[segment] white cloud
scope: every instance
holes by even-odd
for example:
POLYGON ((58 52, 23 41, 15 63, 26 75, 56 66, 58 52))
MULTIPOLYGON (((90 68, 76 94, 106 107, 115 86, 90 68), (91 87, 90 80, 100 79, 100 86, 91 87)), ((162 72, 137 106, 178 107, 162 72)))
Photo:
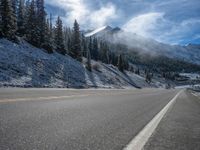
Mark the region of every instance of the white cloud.
POLYGON ((178 23, 174 24, 174 25, 171 30, 168 34, 169 35, 173 35, 179 33, 179 34, 182 33, 186 33, 190 31, 191 31, 191 29, 195 26, 200 24, 200 19, 186 19, 188 20, 184 20, 180 23, 178 23))
POLYGON ((113 19, 117 18, 116 11, 116 9, 114 5, 110 3, 107 4, 107 5, 98 10, 94 12, 89 16, 89 17, 92 25, 94 23, 98 25, 98 26, 102 26, 106 24, 109 19, 113 19))
POLYGON ((158 32, 157 30, 157 33, 163 33, 158 35, 157 36, 156 38, 160 41, 169 43, 173 44, 177 44, 183 42, 185 38, 186 39, 190 37, 191 39, 189 40, 192 40, 192 37, 194 37, 198 35, 198 33, 194 33, 195 29, 198 29, 200 24, 200 19, 196 19, 192 18, 193 19, 188 19, 181 21, 183 22, 177 23, 171 21, 171 25, 172 25, 169 30, 160 31, 158 32))
POLYGON ((135 33, 142 36, 154 39, 161 42, 173 44, 181 43, 186 39, 189 37, 194 37, 195 33, 194 34, 194 30, 199 28, 200 23, 200 19, 196 18, 194 18, 186 19, 181 22, 177 22, 170 20, 165 17, 165 13, 159 12, 152 12, 144 14, 134 17, 123 26, 124 31, 135 33))
POLYGON ((193 36, 193 40, 200 39, 200 34, 195 35, 193 36))
POLYGON ((147 37, 151 37, 151 31, 155 30, 157 26, 163 19, 164 13, 152 12, 150 13, 144 14, 134 17, 123 26, 123 28, 125 31, 134 33, 147 37))
POLYGON ((87 27, 99 27, 105 25, 111 19, 113 19, 117 17, 116 13, 116 8, 112 3, 108 3, 104 5, 102 5, 102 7, 96 10, 94 10, 88 6, 85 0, 49 0, 45 2, 53 6, 56 6, 66 11, 66 15, 64 18, 66 23, 70 24, 71 25, 74 21, 76 19, 79 21, 82 26, 87 27))
POLYGON ((63 16, 63 20, 66 24, 71 26, 76 18, 82 27, 86 29, 97 28, 114 23, 115 25, 123 23, 128 17, 132 16, 132 18, 122 26, 123 29, 136 34, 155 39, 161 42, 167 43, 171 43, 183 41, 185 39, 193 38, 199 33, 199 29, 196 29, 196 32, 193 32, 200 24, 197 14, 189 18, 187 16, 194 10, 192 9, 198 10, 199 6, 197 2, 199 0, 191 0, 192 2, 185 0, 167 0, 169 1, 155 0, 154 2, 150 2, 145 0, 125 0, 122 2, 119 0, 112 0, 112 2, 107 1, 107 3, 101 1, 93 0, 47 0, 46 3, 60 8, 65 11, 65 15, 63 16), (126 7, 122 7, 119 5, 128 5, 126 7), (96 2, 100 5, 94 6, 96 2), (177 5, 181 5, 182 6, 177 8, 177 5), (140 14, 137 17, 136 14, 140 14), (130 11, 130 6, 132 8, 130 11))

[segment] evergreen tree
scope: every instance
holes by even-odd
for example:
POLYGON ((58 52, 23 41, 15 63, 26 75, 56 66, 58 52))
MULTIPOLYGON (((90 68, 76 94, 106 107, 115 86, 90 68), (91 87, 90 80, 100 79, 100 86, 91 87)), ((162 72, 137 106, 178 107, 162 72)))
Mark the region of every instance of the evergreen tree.
POLYGON ((30 4, 30 6, 28 6, 27 11, 27 16, 26 31, 26 40, 30 43, 35 46, 38 46, 38 40, 39 42, 38 35, 36 20, 36 15, 35 2, 36 1, 32 0, 30 4))
POLYGON ((147 83, 151 83, 152 79, 152 75, 148 72, 147 71, 145 79, 147 83))
POLYGON ((135 74, 141 75, 140 74, 140 69, 138 67, 136 71, 135 69, 135 74))
POLYGON ((2 4, 1 5, 2 1, 3 0, 0 0, 0 37, 1 39, 3 35, 2 26, 3 24, 2 19, 2 6, 1 8, 2 4))
POLYGON ((13 15, 14 21, 15 30, 17 31, 17 12, 18 4, 18 0, 11 0, 13 12, 14 17, 13 15))
POLYGON ((18 13, 16 14, 18 14, 17 17, 17 24, 18 28, 17 33, 19 36, 23 36, 25 33, 25 11, 24 4, 24 0, 20 0, 19 3, 18 13))
POLYGON ((72 29, 74 29, 73 34, 73 40, 72 45, 73 43, 72 48, 72 57, 76 59, 81 62, 82 61, 81 48, 80 32, 79 25, 77 21, 75 20, 74 24, 74 28, 72 29))
POLYGON ((101 42, 100 45, 100 57, 101 61, 108 64, 109 62, 109 48, 106 42, 101 42))
POLYGON ((4 37, 10 39, 10 40, 14 40, 16 39, 15 35, 16 29, 17 28, 15 22, 16 24, 16 15, 14 11, 13 10, 12 4, 10 0, 1 0, 0 11, 1 9, 1 25, 2 31, 1 31, 4 37))
POLYGON ((92 71, 91 62, 91 56, 90 49, 88 49, 87 56, 87 69, 90 71, 92 71))
POLYGON ((71 37, 68 37, 67 44, 68 54, 71 55, 73 54, 71 54, 72 44, 71 37))
POLYGON ((64 43, 65 47, 67 50, 67 54, 71 55, 72 57, 72 36, 71 29, 69 28, 65 28, 64 37, 64 43))
POLYGON ((45 43, 46 43, 45 39, 45 35, 46 21, 46 14, 44 4, 44 0, 36 0, 37 10, 36 8, 37 12, 36 11, 37 19, 36 17, 37 23, 36 21, 37 25, 37 29, 39 41, 38 46, 40 47, 45 43))
POLYGON ((98 59, 98 50, 99 52, 98 47, 98 41, 95 37, 93 40, 93 48, 91 52, 91 55, 93 59, 97 61, 98 59))
POLYGON ((18 0, 11 0, 13 12, 15 14, 17 14, 17 12, 18 0))
MULTIPOLYGON (((90 56, 92 54, 93 48, 92 37, 89 38, 88 51, 90 52, 90 56)), ((93 56, 91 56, 91 57, 92 57, 93 56)))
POLYGON ((52 46, 52 50, 54 48, 53 45, 54 41, 53 37, 53 33, 52 20, 52 14, 50 14, 50 19, 49 17, 50 22, 49 27, 49 34, 50 42, 52 46))
POLYGON ((55 48, 58 53, 65 55, 66 53, 65 47, 64 45, 63 34, 63 30, 62 19, 61 21, 60 17, 58 17, 56 22, 55 35, 54 39, 55 43, 55 47, 57 48, 55 48))
POLYGON ((69 35, 68 37, 68 31, 67 27, 64 27, 63 37, 65 49, 66 49, 66 53, 68 54, 69 53, 68 46, 68 41, 67 43, 68 39, 69 35))
POLYGON ((25 32, 25 35, 28 34, 29 30, 28 32, 29 23, 28 20, 29 22, 29 17, 30 11, 31 1, 30 0, 26 0, 25 2, 24 13, 24 22, 25 30, 24 28, 25 32))
POLYGON ((84 52, 85 54, 85 46, 84 46, 87 41, 86 42, 86 38, 82 32, 81 37, 81 41, 80 39, 81 43, 81 58, 85 56, 84 52))
POLYGON ((124 71, 124 67, 122 55, 119 55, 118 60, 118 69, 123 72, 124 71))
POLYGON ((87 56, 88 47, 87 40, 84 36, 82 39, 82 54, 84 57, 88 57, 87 56))
POLYGON ((118 62, 118 58, 114 52, 111 52, 110 56, 111 64, 114 64, 112 65, 117 66, 118 62))
POLYGON ((129 63, 126 57, 123 57, 124 68, 125 70, 129 70, 129 63))
POLYGON ((45 25, 45 35, 44 33, 45 36, 44 37, 45 39, 43 44, 41 45, 43 49, 44 47, 45 51, 46 49, 48 53, 53 53, 53 48, 51 40, 50 25, 48 18, 45 25))

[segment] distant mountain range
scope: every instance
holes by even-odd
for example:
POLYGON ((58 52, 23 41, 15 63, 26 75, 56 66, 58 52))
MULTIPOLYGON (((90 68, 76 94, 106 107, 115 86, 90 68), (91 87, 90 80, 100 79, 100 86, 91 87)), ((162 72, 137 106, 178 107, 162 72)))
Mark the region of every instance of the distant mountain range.
POLYGON ((153 39, 146 38, 142 36, 136 34, 130 33, 118 27, 113 28, 110 26, 105 26, 85 33, 86 38, 87 37, 96 37, 105 39, 112 43, 117 43, 124 44, 129 47, 129 50, 135 50, 142 54, 149 54, 153 56, 167 56, 167 57, 181 60, 200 65, 200 45, 196 44, 190 44, 186 46, 176 45, 165 44, 157 41, 153 39))

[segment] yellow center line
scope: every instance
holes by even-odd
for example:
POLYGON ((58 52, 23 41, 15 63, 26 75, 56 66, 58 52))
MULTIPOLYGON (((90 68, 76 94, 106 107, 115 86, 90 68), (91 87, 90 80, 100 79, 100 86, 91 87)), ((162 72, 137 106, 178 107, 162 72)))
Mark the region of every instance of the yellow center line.
POLYGON ((111 93, 113 94, 108 93, 104 93, 90 94, 74 95, 62 96, 58 96, 42 97, 37 97, 33 98, 35 97, 29 98, 24 98, 10 99, 6 99, 0 100, 0 103, 15 102, 31 101, 42 100, 50 100, 54 99, 69 98, 78 98, 82 97, 95 96, 107 96, 127 94, 134 94, 132 93, 125 92, 121 93, 111 93))
POLYGON ((12 99, 8 99, 0 100, 0 103, 11 102, 19 102, 24 101, 39 100, 50 100, 55 99, 66 98, 81 97, 85 97, 90 95, 71 95, 69 96, 59 96, 55 97, 57 96, 47 97, 39 97, 33 98, 35 97, 30 98, 26 98, 12 99))
MULTIPOLYGON (((125 92, 110 93, 112 92, 108 93, 91 93, 87 94, 73 95, 61 96, 57 96, 41 97, 34 97, 36 98, 32 97, 23 98, 11 99, 4 99, 0 100, 0 103, 18 102, 29 101, 47 100, 54 100, 64 98, 78 98, 82 97, 95 96, 108 96, 123 95, 131 94, 133 95, 138 94, 138 92, 134 92, 134 93, 131 91, 123 91, 125 92)), ((145 94, 151 94, 147 92, 148 93, 142 93, 145 94)))

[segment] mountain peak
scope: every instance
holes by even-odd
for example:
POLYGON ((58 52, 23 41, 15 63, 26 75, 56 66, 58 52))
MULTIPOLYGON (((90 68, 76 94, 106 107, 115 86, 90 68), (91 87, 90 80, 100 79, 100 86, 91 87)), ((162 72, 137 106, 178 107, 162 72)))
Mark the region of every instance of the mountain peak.
POLYGON ((113 28, 112 27, 107 25, 108 26, 104 26, 91 31, 85 34, 86 38, 87 37, 93 36, 99 34, 104 34, 108 33, 112 34, 122 31, 121 28, 117 27, 113 28))
POLYGON ((105 26, 98 28, 92 31, 85 34, 85 37, 89 37, 97 34, 97 33, 104 32, 112 31, 113 28, 110 26, 105 26))
POLYGON ((107 30, 111 30, 114 29, 110 26, 106 26, 105 30, 106 29, 107 30))

